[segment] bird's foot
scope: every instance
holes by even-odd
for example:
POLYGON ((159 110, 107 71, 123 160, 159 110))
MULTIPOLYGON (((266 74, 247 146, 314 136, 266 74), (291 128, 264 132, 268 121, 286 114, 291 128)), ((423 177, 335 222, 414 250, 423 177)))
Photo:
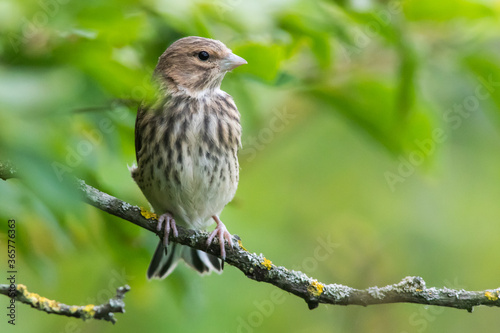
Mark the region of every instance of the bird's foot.
POLYGON ((212 218, 214 219, 217 224, 216 228, 215 229, 210 235, 207 241, 207 246, 211 246, 210 245, 215 237, 216 236, 218 236, 219 240, 221 255, 221 257, 224 261, 226 256, 225 249, 225 241, 223 240, 226 240, 230 246, 231 248, 232 246, 232 236, 228 231, 224 224, 220 220, 218 216, 214 215, 212 218))
POLYGON ((157 231, 160 232, 163 226, 164 231, 163 242, 166 248, 168 244, 170 231, 172 230, 173 233, 175 237, 178 237, 178 233, 175 220, 174 220, 173 216, 169 213, 164 213, 159 217, 157 225, 157 231))

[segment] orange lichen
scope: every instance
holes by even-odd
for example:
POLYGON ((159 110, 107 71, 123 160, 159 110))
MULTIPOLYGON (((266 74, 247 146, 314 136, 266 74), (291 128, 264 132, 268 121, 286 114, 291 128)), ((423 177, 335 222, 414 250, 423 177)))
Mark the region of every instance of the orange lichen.
POLYGON ((272 262, 264 257, 262 262, 260 263, 269 270, 271 270, 272 266, 272 262))
POLYGON ((157 220, 158 218, 156 214, 148 211, 142 207, 140 207, 141 211, 141 215, 147 219, 150 219, 157 220))
POLYGON ((310 294, 317 297, 321 295, 323 293, 324 285, 316 280, 313 280, 313 281, 307 289, 310 294))

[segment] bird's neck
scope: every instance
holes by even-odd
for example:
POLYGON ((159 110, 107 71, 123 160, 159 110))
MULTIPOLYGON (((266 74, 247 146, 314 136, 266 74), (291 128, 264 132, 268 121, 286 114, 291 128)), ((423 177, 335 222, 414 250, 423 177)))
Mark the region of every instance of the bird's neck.
POLYGON ((219 95, 221 91, 219 87, 209 87, 202 89, 195 89, 197 90, 187 88, 180 85, 178 85, 172 90, 168 89, 172 94, 173 95, 177 95, 177 94, 190 96, 190 97, 199 99, 208 98, 215 95, 219 95))
POLYGON ((220 89, 221 83, 224 75, 219 75, 216 77, 209 80, 195 80, 193 77, 191 81, 183 82, 187 80, 177 80, 172 77, 173 76, 165 75, 160 79, 160 84, 165 91, 169 95, 183 95, 198 99, 201 98, 208 98, 208 97, 220 94, 221 90, 220 89))

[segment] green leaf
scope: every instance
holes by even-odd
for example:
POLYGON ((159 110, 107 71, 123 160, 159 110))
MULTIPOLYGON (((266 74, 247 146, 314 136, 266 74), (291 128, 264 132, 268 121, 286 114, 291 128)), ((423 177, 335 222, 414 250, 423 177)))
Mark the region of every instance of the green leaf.
POLYGON ((399 114, 399 110, 395 107, 397 92, 395 88, 382 82, 366 78, 345 82, 338 86, 321 86, 313 89, 309 92, 315 97, 329 105, 331 110, 339 114, 352 123, 354 127, 370 136, 394 154, 400 154, 415 149, 415 140, 431 137, 431 132, 433 128, 433 122, 428 109, 422 106, 413 109, 402 122, 399 114))
POLYGON ((267 45, 251 42, 250 43, 238 46, 233 48, 233 52, 247 60, 248 64, 237 69, 239 72, 253 75, 265 81, 270 82, 274 81, 279 71, 279 66, 284 57, 284 51, 282 45, 267 45))
POLYGON ((497 55, 483 52, 484 53, 476 53, 466 56, 463 61, 464 65, 476 76, 477 81, 475 81, 475 96, 481 100, 490 98, 496 106, 495 108, 487 108, 489 109, 493 109, 493 115, 500 126, 500 62, 497 55), (480 86, 482 88, 479 94, 478 91, 480 86))
POLYGON ((437 21, 444 22, 458 18, 475 19, 494 16, 494 12, 492 8, 482 3, 464 0, 443 0, 439 1, 427 0, 411 0, 403 2, 404 12, 408 20, 417 21, 437 21))

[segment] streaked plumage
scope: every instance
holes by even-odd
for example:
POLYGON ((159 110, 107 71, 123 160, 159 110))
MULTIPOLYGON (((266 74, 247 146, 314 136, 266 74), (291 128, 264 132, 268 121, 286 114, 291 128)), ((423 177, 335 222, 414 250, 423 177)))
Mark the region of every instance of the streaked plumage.
MULTIPOLYGON (((160 87, 158 96, 153 106, 142 105, 138 111, 136 123, 136 148, 137 168, 132 169, 132 176, 158 215, 162 215, 163 227, 175 227, 175 223, 193 229, 206 229, 216 220, 219 229, 216 234, 223 245, 224 238, 229 241, 229 234, 218 218, 224 207, 234 196, 237 188, 239 169, 237 155, 241 140, 240 115, 231 96, 220 90, 220 84, 226 72, 246 62, 235 55, 219 41, 197 37, 187 37, 174 42, 160 58, 153 75, 160 87)), ((172 271, 180 257, 201 273, 213 270, 220 271, 222 267, 220 260, 214 256, 176 244, 169 244, 166 258, 163 249, 165 244, 159 243, 148 271, 148 278, 164 278, 172 271)))

